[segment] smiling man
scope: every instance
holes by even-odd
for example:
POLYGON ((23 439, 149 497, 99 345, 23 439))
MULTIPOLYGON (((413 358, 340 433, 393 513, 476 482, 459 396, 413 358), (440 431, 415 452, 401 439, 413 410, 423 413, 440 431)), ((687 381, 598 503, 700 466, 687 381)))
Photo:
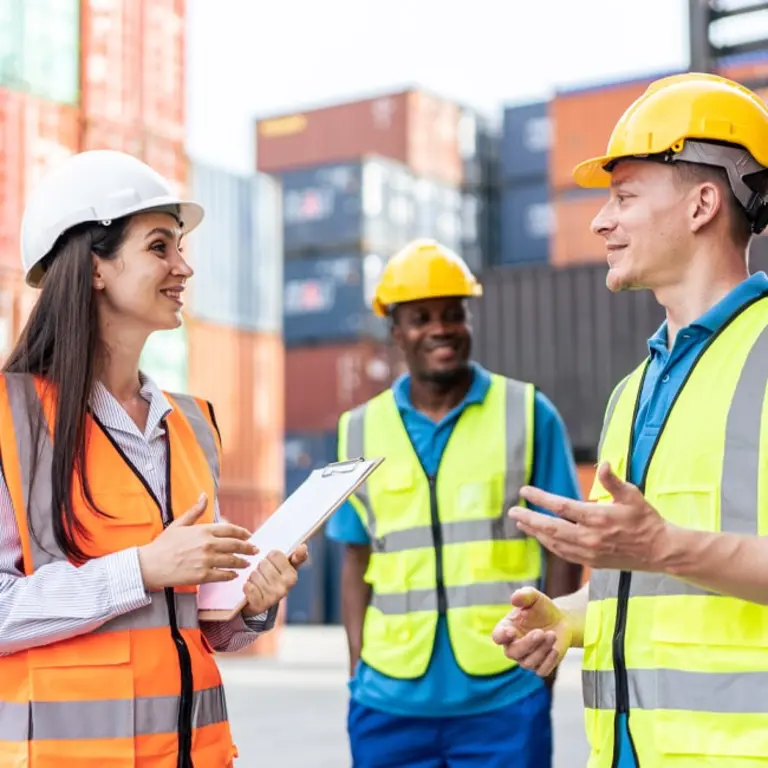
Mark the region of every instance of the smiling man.
POLYGON ((532 385, 494 375, 471 361, 472 338, 468 302, 482 290, 461 258, 435 241, 418 239, 392 258, 384 271, 374 299, 374 312, 389 319, 393 338, 403 354, 409 371, 388 390, 339 419, 339 458, 384 456, 386 461, 349 504, 338 511, 328 525, 328 536, 347 544, 342 583, 344 617, 350 650, 351 696, 348 725, 354 768, 471 768, 548 768, 551 764, 551 684, 507 659, 491 639, 492 628, 508 609, 510 586, 536 585, 554 597, 577 589, 582 570, 544 552, 536 540, 520 533, 505 515, 509 506, 518 502, 521 485, 531 482, 563 496, 578 498, 578 487, 569 440, 558 412, 532 385))
POLYGON ((768 221, 768 108, 753 92, 719 76, 692 73, 658 80, 622 115, 609 140, 606 156, 583 162, 573 173, 581 186, 610 188, 610 196, 591 227, 606 240, 610 290, 650 289, 666 312, 666 320, 649 342, 649 357, 618 384, 608 404, 599 451, 600 463, 590 502, 575 502, 529 487, 522 496, 558 514, 557 518, 517 507, 509 513, 521 529, 555 552, 593 568, 589 588, 554 602, 530 589, 513 597, 516 608, 493 633, 510 658, 546 677, 571 646, 584 646, 583 686, 591 768, 753 768, 768 765, 768 704, 764 695, 768 665, 768 422, 768 276, 748 273, 748 248, 753 235, 763 231, 768 221))

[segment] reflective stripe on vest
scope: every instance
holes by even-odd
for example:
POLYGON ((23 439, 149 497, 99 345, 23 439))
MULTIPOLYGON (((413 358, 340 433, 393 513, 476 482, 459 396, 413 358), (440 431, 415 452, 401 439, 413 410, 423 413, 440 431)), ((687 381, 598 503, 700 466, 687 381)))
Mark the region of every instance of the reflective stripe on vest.
MULTIPOLYGON (((0 703, 0 740, 9 742, 26 741, 30 738, 30 723, 34 723, 34 740, 95 740, 129 738, 175 732, 178 724, 179 700, 176 696, 127 699, 111 699, 70 702, 35 701, 27 704, 15 703, 0 703)), ((223 687, 219 686, 193 692, 192 727, 199 728, 227 721, 227 711, 223 687)))
MULTIPOLYGON (((109 620, 89 633, 0 657, 0 766, 5 754, 19 768, 52 768, 68 761, 75 765, 125 765, 176 768, 179 720, 187 704, 181 693, 178 650, 171 633, 170 598, 176 626, 185 644, 192 674, 187 679, 190 703, 191 755, 194 763, 228 765, 234 754, 220 674, 201 634, 198 618, 196 587, 154 592, 150 604, 109 620)), ((51 470, 53 447, 49 427, 55 417, 55 399, 33 378, 19 373, 0 376, 0 451, 22 543, 25 573, 29 574, 51 562, 65 559, 53 536, 51 521, 51 470), (37 437, 36 479, 30 492, 32 448, 37 437)), ((149 542, 163 530, 161 510, 146 486, 102 428, 89 416, 86 455, 91 490, 97 506, 109 513, 103 517, 87 509, 77 473, 73 477, 72 497, 75 513, 90 535, 77 541, 95 558, 149 542)), ((196 398, 172 396, 177 407, 166 419, 170 456, 168 499, 175 516, 193 505, 201 489, 214 499, 219 467, 218 444, 213 427, 196 398)), ((199 522, 212 523, 214 506, 210 504, 199 522)))
MULTIPOLYGON (((768 704, 757 694, 768 682, 768 607, 720 595, 664 574, 637 572, 630 575, 623 640, 630 733, 641 768, 732 765, 736 768, 768 765, 768 704)), ((754 536, 768 534, 768 486, 761 470, 768 441, 768 422, 764 410, 768 377, 768 299, 762 299, 731 320, 700 358, 678 396, 659 435, 647 470, 646 497, 670 523, 687 527, 754 536)), ((615 634, 620 603, 620 572, 600 569, 591 573, 584 645, 583 687, 588 739, 593 749, 589 768, 610 768, 614 757, 614 718, 622 706, 616 690, 623 671, 613 669, 615 634)), ((620 476, 627 477, 631 459, 626 454, 645 368, 644 364, 620 384, 606 412, 600 461, 610 461, 620 476)), ((591 496, 601 501, 610 499, 597 480, 591 496)))
POLYGON ((506 516, 510 507, 519 501, 519 488, 529 481, 532 464, 534 390, 532 386, 494 375, 484 403, 468 406, 455 426, 442 457, 436 480, 427 478, 416 456, 390 390, 345 415, 340 422, 340 459, 379 454, 388 459, 379 471, 352 498, 372 541, 367 580, 371 581, 372 593, 364 624, 362 659, 391 677, 412 678, 422 674, 430 658, 438 612, 445 611, 457 661, 468 675, 497 674, 515 665, 491 646, 492 625, 508 610, 510 594, 520 586, 538 586, 541 573, 541 551, 536 540, 527 538, 506 516), (439 520, 439 549, 435 541, 435 512, 439 520))

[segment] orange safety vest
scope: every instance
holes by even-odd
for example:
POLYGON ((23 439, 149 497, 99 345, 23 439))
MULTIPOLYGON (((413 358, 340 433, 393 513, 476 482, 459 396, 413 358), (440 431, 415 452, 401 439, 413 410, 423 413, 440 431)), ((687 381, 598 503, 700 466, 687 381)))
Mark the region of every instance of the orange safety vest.
MULTIPOLYGON (((238 755, 231 736, 222 681, 210 647, 199 627, 197 612, 197 586, 154 591, 150 605, 110 620, 93 632, 0 657, 0 768, 136 768, 225 768, 238 755)), ((55 424, 55 393, 36 378, 23 374, 0 375, 0 455, 22 541, 24 573, 28 575, 48 563, 66 559, 53 538, 51 519, 51 425, 55 424), (34 436, 27 417, 30 412, 44 415, 35 482, 30 490, 30 448, 34 436)), ((87 504, 76 473, 73 488, 74 511, 87 533, 77 543, 92 558, 151 543, 164 529, 160 504, 98 421, 89 414, 86 421, 86 469, 93 500, 108 516, 96 515, 87 504)), ((212 523, 221 447, 210 403, 190 396, 167 395, 174 408, 165 422, 169 448, 168 514, 181 515, 194 504, 203 490, 211 501, 200 522, 212 523)))

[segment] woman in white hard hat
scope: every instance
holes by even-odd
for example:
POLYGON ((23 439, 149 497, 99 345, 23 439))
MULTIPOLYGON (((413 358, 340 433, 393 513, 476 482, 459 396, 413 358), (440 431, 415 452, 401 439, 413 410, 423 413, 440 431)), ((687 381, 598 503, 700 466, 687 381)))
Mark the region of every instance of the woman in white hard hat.
POLYGON ((221 448, 212 405, 195 397, 165 394, 138 369, 139 356, 150 333, 180 325, 185 283, 194 273, 182 255, 181 240, 204 218, 201 206, 176 198, 166 180, 132 156, 110 151, 91 151, 74 156, 51 173, 35 191, 24 214, 21 233, 22 259, 27 283, 41 293, 0 381, 0 766, 51 768, 67 764, 88 767, 218 768, 232 764, 235 755, 221 681, 212 650, 239 650, 273 625, 277 604, 294 584, 307 548, 290 558, 271 552, 246 583, 247 608, 233 622, 198 622, 197 586, 205 582, 231 580, 253 552, 245 529, 219 521, 216 495, 221 448))

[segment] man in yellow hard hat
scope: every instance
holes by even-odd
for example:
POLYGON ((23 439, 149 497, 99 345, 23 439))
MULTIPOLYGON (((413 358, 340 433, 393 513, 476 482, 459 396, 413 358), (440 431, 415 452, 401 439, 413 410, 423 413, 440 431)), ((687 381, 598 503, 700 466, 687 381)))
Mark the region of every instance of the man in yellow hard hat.
POLYGON ((768 765, 768 453, 767 385, 768 379, 768 276, 748 273, 748 246, 767 223, 768 108, 754 93, 722 77, 693 73, 656 81, 626 112, 613 131, 606 156, 580 164, 574 178, 584 186, 610 187, 610 197, 591 225, 605 239, 610 290, 650 289, 666 311, 666 320, 649 342, 649 358, 619 383, 608 403, 599 452, 600 463, 590 502, 575 502, 535 489, 525 489, 522 497, 557 513, 556 518, 515 507, 509 516, 550 550, 594 568, 588 589, 553 602, 533 589, 514 595, 515 610, 497 627, 493 637, 523 666, 547 676, 570 646, 584 646, 583 685, 591 768, 749 768, 768 765))
POLYGON ((490 638, 493 626, 509 607, 509 585, 537 585, 553 596, 572 592, 580 583, 581 569, 550 556, 545 561, 539 543, 517 531, 505 514, 525 483, 533 482, 561 495, 578 497, 578 484, 567 433, 556 409, 534 386, 495 375, 470 361, 472 338, 467 301, 482 294, 480 286, 461 258, 435 241, 417 240, 395 255, 385 268, 374 297, 374 313, 389 318, 392 336, 403 354, 409 370, 389 390, 341 417, 339 425, 339 457, 384 456, 387 460, 350 503, 330 520, 327 535, 347 545, 342 581, 343 611, 350 651, 351 693, 348 726, 354 768, 471 768, 548 768, 551 764, 550 685, 507 659, 490 638))

